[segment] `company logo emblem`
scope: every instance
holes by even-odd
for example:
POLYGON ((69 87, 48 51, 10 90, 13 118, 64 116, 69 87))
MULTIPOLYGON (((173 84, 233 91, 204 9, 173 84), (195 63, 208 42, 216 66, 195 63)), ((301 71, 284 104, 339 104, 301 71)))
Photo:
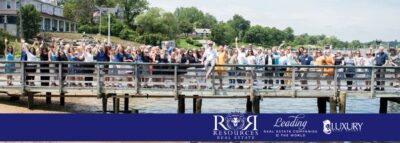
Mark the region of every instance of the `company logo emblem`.
POLYGON ((257 115, 251 115, 247 116, 247 119, 244 114, 234 112, 234 113, 229 114, 225 117, 224 117, 221 115, 214 115, 214 130, 218 130, 221 128, 224 130, 245 130, 249 129, 249 128, 253 130, 257 130, 257 115))
POLYGON ((331 124, 330 120, 324 120, 323 123, 323 132, 326 134, 331 134, 331 129, 329 127, 330 123, 331 124))

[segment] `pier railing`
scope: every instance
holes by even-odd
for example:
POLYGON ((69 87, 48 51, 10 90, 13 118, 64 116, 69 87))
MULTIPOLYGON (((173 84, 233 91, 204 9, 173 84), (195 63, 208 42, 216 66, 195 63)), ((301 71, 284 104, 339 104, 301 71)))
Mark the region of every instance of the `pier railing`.
POLYGON ((348 95, 357 95, 375 97, 398 97, 400 93, 399 88, 390 84, 399 82, 400 67, 379 67, 375 66, 367 67, 332 66, 308 66, 294 65, 290 66, 242 65, 216 65, 207 79, 206 74, 207 70, 201 64, 160 64, 138 63, 67 62, 40 62, 0 61, 0 93, 5 93, 11 95, 22 95, 26 93, 33 93, 44 96, 48 94, 55 96, 84 97, 99 97, 103 94, 114 94, 122 96, 141 97, 155 96, 160 97, 176 97, 180 95, 191 96, 201 96, 207 98, 217 98, 234 97, 242 98, 258 96, 265 97, 301 98, 328 97, 334 96, 339 91, 346 91, 348 95))

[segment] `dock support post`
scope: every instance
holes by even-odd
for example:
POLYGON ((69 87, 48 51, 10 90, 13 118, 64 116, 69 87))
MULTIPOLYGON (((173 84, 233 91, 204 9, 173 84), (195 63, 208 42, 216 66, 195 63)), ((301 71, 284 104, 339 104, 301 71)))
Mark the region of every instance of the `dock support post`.
POLYGON ((65 105, 65 98, 64 93, 61 93, 60 96, 60 105, 63 106, 65 105))
POLYGON ((259 96, 254 96, 254 99, 252 105, 253 105, 252 108, 252 113, 255 114, 259 114, 260 112, 260 101, 261 97, 259 96))
POLYGON ((28 97, 28 107, 29 109, 33 109, 34 101, 34 97, 33 93, 27 93, 28 97))
POLYGON ((51 104, 51 92, 46 92, 46 104, 51 104))
POLYGON ((201 112, 202 103, 202 99, 201 98, 200 99, 198 95, 194 95, 193 98, 193 113, 196 114, 200 114, 201 112))
POLYGON ((103 113, 107 113, 107 106, 108 98, 106 94, 103 93, 101 94, 102 98, 102 105, 103 113))
POLYGON ((337 112, 337 108, 336 110, 337 106, 335 99, 335 96, 331 96, 329 99, 330 105, 330 114, 336 114, 337 112))
POLYGON ((119 113, 119 109, 120 101, 118 97, 116 96, 118 95, 114 95, 113 97, 113 101, 114 113, 119 113))
POLYGON ((386 114, 387 112, 388 99, 386 98, 380 98, 380 104, 379 113, 382 114, 386 114))
POLYGON ((124 113, 129 113, 129 95, 127 94, 125 94, 124 101, 124 113))
POLYGON ((326 109, 327 105, 326 106, 327 100, 329 98, 324 97, 320 97, 318 98, 317 99, 318 109, 318 113, 321 114, 325 114, 326 113, 326 109))
POLYGON ((182 114, 185 113, 185 95, 178 95, 178 111, 177 109, 178 114, 182 114))
POLYGON ((247 96, 246 108, 246 112, 247 114, 252 113, 252 103, 250 97, 251 96, 247 96))
POLYGON ((346 110, 346 99, 347 93, 345 92, 341 92, 339 96, 339 113, 344 114, 346 110))

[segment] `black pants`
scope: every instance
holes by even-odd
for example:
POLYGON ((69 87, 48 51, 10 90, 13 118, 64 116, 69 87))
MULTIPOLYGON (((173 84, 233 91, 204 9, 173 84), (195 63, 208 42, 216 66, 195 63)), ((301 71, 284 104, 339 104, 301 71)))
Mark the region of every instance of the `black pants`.
POLYGON ((347 83, 348 88, 352 88, 353 82, 354 81, 348 80, 352 78, 353 78, 355 74, 349 73, 344 74, 346 75, 347 83))
MULTIPOLYGON (((93 81, 93 77, 92 77, 93 75, 95 66, 93 65, 83 65, 85 69, 83 70, 85 74, 88 74, 84 76, 86 77, 84 78, 85 82, 92 81, 93 81)), ((91 83, 85 83, 85 85, 91 85, 91 83)))
MULTIPOLYGON (((285 68, 280 68, 279 71, 280 71, 279 74, 280 77, 284 77, 284 73, 288 70, 285 68)), ((280 80, 281 88, 281 89, 285 89, 285 80, 280 80)))
POLYGON ((377 72, 376 77, 377 81, 377 85, 379 86, 383 86, 381 87, 377 87, 380 88, 384 88, 385 84, 385 81, 383 80, 378 79, 381 78, 385 78, 385 69, 378 69, 377 72))
MULTIPOLYGON (((276 70, 273 68, 271 69, 269 68, 264 69, 266 70, 265 76, 268 78, 272 78, 274 74, 272 73, 276 70)), ((267 86, 273 86, 273 80, 271 79, 269 80, 265 80, 264 83, 267 84, 269 85, 267 86)))
MULTIPOLYGON (((240 68, 236 67, 237 72, 236 75, 237 77, 242 78, 243 78, 243 77, 245 74, 245 70, 240 68)), ((245 80, 243 79, 237 79, 237 83, 242 84, 246 83, 245 82, 245 80)), ((242 86, 241 84, 240 86, 242 86)))

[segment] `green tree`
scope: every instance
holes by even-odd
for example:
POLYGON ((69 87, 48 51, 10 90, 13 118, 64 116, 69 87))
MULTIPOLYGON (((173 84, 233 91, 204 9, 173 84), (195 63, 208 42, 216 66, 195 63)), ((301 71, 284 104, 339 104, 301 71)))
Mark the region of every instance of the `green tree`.
POLYGON ((210 28, 214 25, 218 23, 217 22, 216 18, 212 15, 208 13, 206 13, 203 17, 196 22, 195 21, 195 26, 201 28, 210 28))
POLYGON ((180 32, 186 34, 184 35, 188 36, 188 34, 193 32, 194 29, 192 24, 187 20, 181 20, 183 21, 179 21, 179 28, 180 32))
POLYGON ((211 40, 215 42, 216 44, 221 45, 227 45, 231 44, 234 40, 236 36, 235 30, 230 26, 228 24, 224 23, 221 22, 221 23, 214 25, 211 29, 212 33, 211 34, 211 40))
POLYGON ((266 28, 263 27, 259 25, 254 25, 256 26, 253 26, 248 30, 243 38, 245 42, 249 43, 260 44, 260 45, 263 44, 269 45, 266 43, 268 39, 267 40, 268 34, 266 28))
POLYGON ((349 43, 349 48, 354 48, 358 49, 363 47, 363 44, 358 40, 354 40, 349 43))
POLYGON ((191 23, 193 24, 197 22, 198 22, 203 19, 204 15, 204 13, 196 8, 197 7, 190 7, 186 8, 184 7, 180 7, 175 10, 174 14, 180 22, 186 20, 191 23))
POLYGON ((109 7, 113 7, 116 6, 117 2, 117 0, 96 0, 96 5, 101 6, 109 7))
POLYGON ((131 27, 134 27, 135 19, 135 18, 146 10, 148 9, 149 2, 148 4, 147 0, 119 0, 119 2, 123 10, 123 12, 125 24, 131 27))
MULTIPOLYGON (((36 10, 34 6, 30 4, 29 4, 20 8, 18 12, 17 11, 17 15, 21 14, 22 20, 22 24, 23 32, 22 30, 25 39, 33 38, 35 36, 40 32, 40 23, 42 20, 40 16, 40 13, 36 10)), ((20 20, 18 15, 17 21, 17 25, 19 28, 20 20)))
POLYGON ((147 12, 140 15, 136 17, 137 30, 140 34, 149 33, 154 33, 154 34, 158 33, 163 35, 167 35, 170 39, 174 39, 176 35, 179 31, 178 26, 179 28, 178 21, 172 13, 165 13, 162 9, 158 8, 152 8, 147 11, 147 12))
POLYGON ((232 19, 227 22, 231 27, 235 29, 236 35, 236 36, 241 37, 243 37, 248 29, 250 28, 250 21, 245 19, 241 16, 237 14, 235 14, 232 19))
POLYGON ((79 24, 92 24, 93 22, 93 14, 96 10, 96 1, 94 0, 65 0, 64 3, 64 16, 75 21, 79 22, 79 24))

